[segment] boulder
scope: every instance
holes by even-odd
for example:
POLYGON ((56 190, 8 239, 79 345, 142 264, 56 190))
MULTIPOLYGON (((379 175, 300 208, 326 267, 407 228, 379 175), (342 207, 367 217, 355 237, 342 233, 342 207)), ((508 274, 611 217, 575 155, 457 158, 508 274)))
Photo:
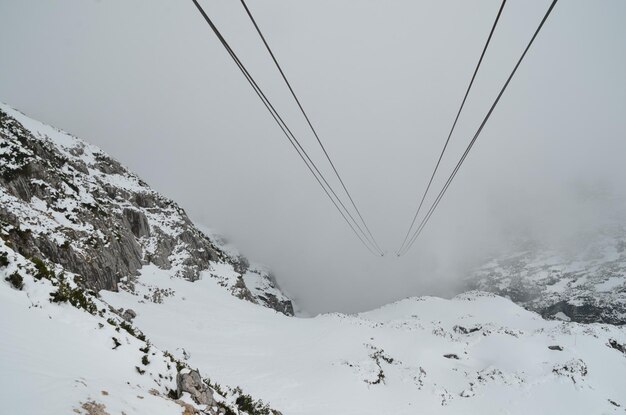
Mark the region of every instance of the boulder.
POLYGON ((127 309, 123 312, 122 317, 123 319, 130 322, 134 319, 137 315, 135 311, 131 309, 127 309))
POLYGON ((214 404, 213 391, 203 382, 199 371, 195 370, 184 369, 177 374, 176 383, 177 381, 177 396, 180 398, 184 392, 189 393, 194 401, 199 404, 211 406, 214 404))

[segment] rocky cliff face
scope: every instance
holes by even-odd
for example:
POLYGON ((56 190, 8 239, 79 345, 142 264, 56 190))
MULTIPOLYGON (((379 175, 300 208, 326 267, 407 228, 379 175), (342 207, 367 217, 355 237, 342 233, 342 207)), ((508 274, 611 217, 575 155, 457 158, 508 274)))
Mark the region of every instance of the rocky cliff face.
POLYGON ((250 267, 247 260, 236 253, 229 253, 220 247, 218 242, 200 231, 177 204, 157 193, 135 175, 97 148, 71 135, 35 121, 5 105, 0 105, 0 227, 6 241, 24 256, 44 259, 80 276, 86 287, 95 290, 118 290, 120 281, 134 278, 142 267, 151 264, 170 270, 174 276, 193 281, 199 278, 200 273, 217 264, 229 264, 238 272, 238 278, 224 283, 224 287, 240 298, 269 307, 288 315, 294 314, 291 301, 282 293, 268 271, 258 267, 250 267))
POLYGON ((620 225, 615 225, 589 237, 586 242, 567 253, 561 252, 538 245, 530 245, 516 253, 489 262, 475 272, 468 281, 468 288, 488 291, 507 297, 526 308, 537 312, 546 318, 557 318, 584 323, 598 322, 619 325, 626 325, 626 229, 620 225))

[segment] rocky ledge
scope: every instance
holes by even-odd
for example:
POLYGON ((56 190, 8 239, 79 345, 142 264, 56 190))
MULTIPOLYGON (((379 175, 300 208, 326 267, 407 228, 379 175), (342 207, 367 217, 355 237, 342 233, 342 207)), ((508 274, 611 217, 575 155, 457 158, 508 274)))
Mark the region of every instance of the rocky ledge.
POLYGON ((118 290, 120 282, 138 275, 141 268, 149 264, 171 270, 173 275, 192 281, 198 279, 202 271, 210 270, 213 264, 230 264, 236 271, 239 277, 222 285, 237 297, 272 308, 287 315, 293 315, 292 303, 280 290, 271 274, 262 268, 250 266, 246 258, 223 250, 217 239, 200 231, 177 204, 151 189, 146 183, 99 149, 69 134, 33 120, 5 105, 0 103, 0 232, 11 246, 25 256, 43 259, 80 275, 85 286, 93 290, 118 290))

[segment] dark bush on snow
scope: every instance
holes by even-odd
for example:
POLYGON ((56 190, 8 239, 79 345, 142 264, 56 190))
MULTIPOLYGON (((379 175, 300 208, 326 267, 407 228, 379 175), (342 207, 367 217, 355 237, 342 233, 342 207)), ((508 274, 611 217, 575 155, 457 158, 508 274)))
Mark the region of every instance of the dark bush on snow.
POLYGON ((7 281, 15 288, 19 290, 21 290, 24 286, 23 282, 23 278, 18 272, 14 272, 14 273, 4 279, 7 281))

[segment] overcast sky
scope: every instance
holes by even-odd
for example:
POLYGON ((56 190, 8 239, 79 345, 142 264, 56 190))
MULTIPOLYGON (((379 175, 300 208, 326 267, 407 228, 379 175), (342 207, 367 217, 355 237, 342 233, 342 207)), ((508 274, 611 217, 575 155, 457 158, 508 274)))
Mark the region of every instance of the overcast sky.
MULTIPOLYGON (((469 266, 502 249, 518 237, 565 239, 620 212, 626 187, 626 1, 560 0, 435 215, 412 250, 401 259, 393 255, 403 238, 455 114, 501 1, 431 0, 247 0, 251 8, 379 243, 390 253, 384 258, 374 257, 363 248, 340 217, 189 0, 0 0, 0 99, 30 115, 90 141, 127 165, 156 189, 180 203, 195 221, 222 233, 253 260, 267 264, 299 305, 313 313, 323 311, 361 311, 405 296, 428 294, 450 295, 469 266)), ((549 5, 548 0, 509 0, 440 171, 447 175, 470 139, 549 5)), ((237 0, 201 2, 316 161, 332 177, 323 156, 237 0)), ((438 190, 444 179, 443 173, 433 189, 438 190)))

